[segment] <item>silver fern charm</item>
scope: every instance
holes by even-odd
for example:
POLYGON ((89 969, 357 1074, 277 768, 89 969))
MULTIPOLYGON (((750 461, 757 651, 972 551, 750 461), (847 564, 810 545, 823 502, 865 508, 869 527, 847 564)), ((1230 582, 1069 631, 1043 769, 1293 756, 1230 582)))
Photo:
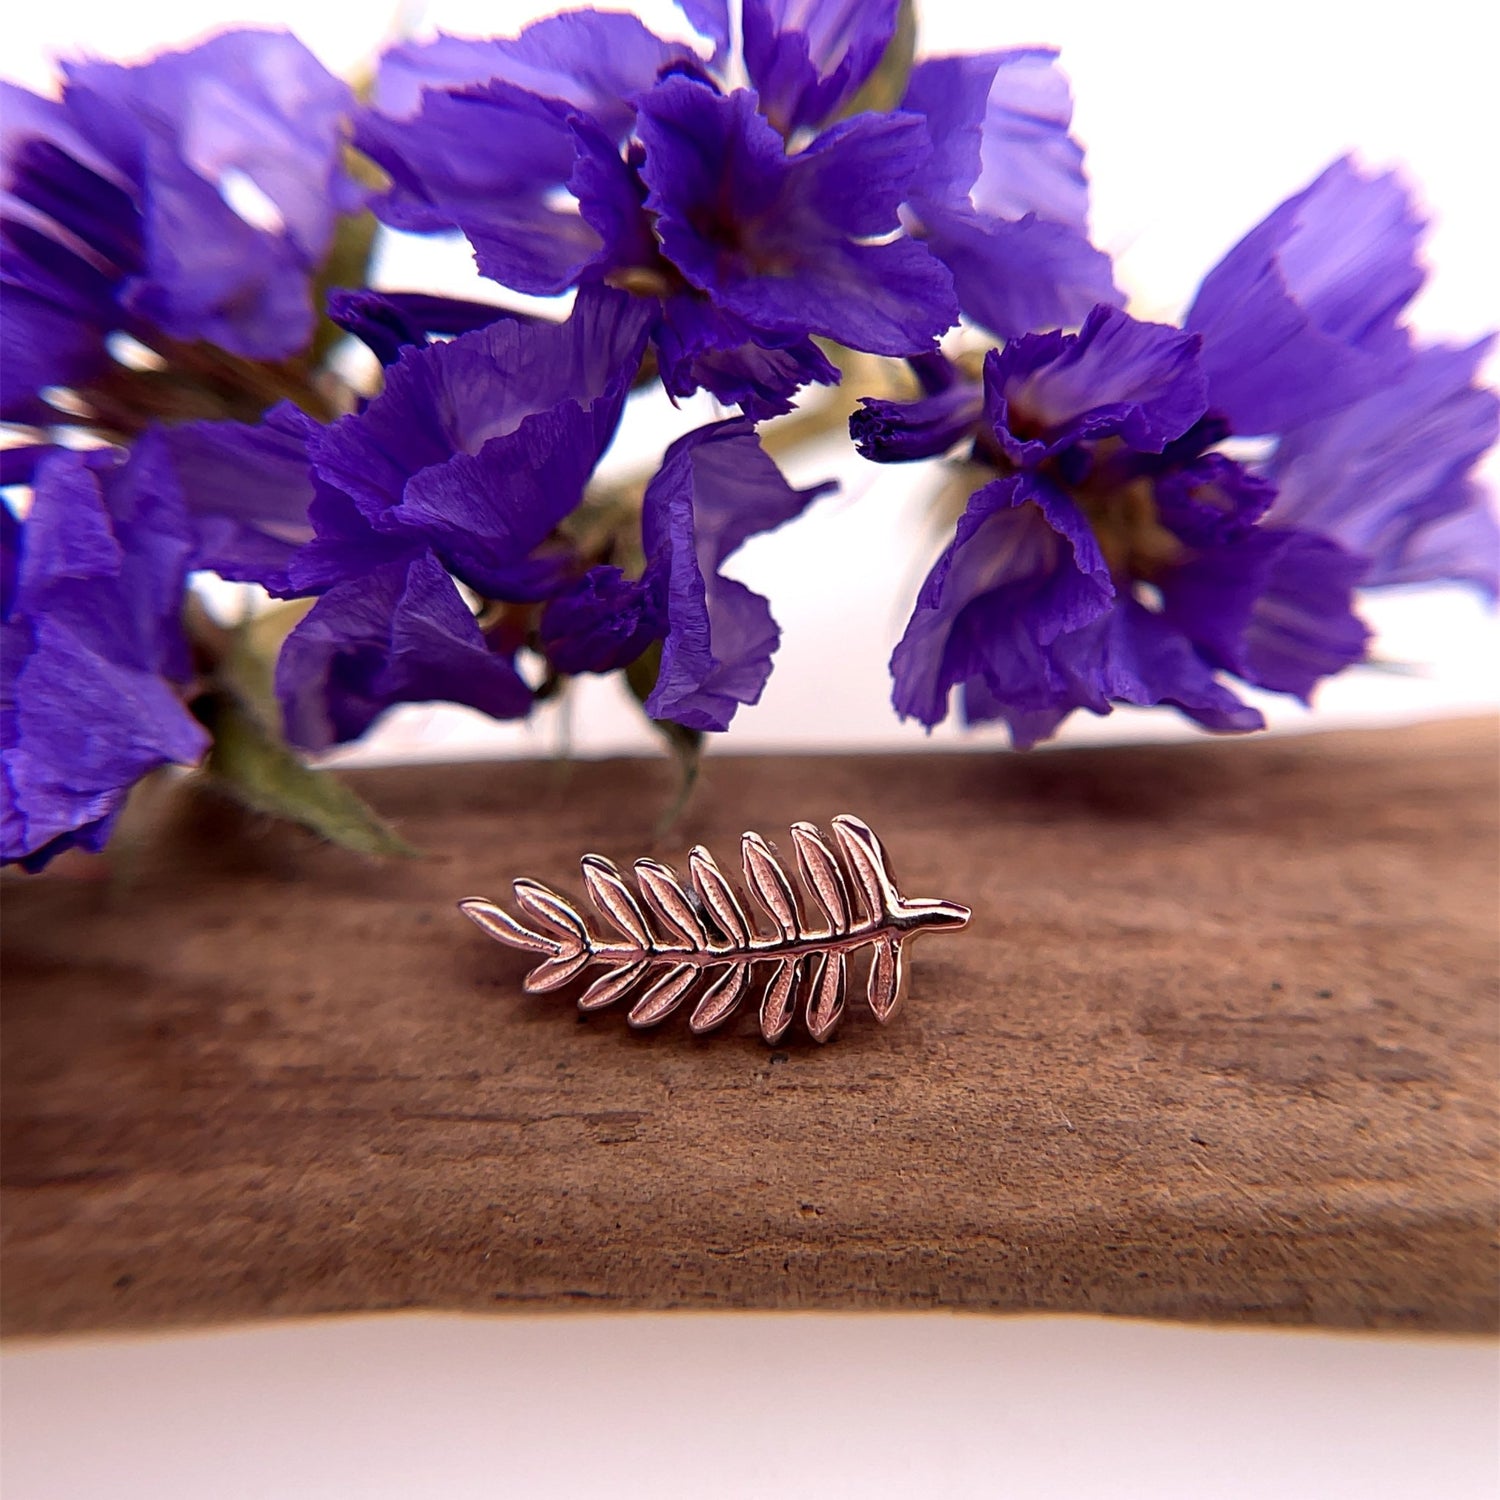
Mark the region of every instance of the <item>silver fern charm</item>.
POLYGON ((741 840, 745 881, 772 930, 748 916, 745 901, 703 846, 690 851, 686 884, 666 865, 646 858, 635 862, 636 890, 609 859, 589 853, 580 862, 590 900, 613 933, 596 933, 574 904, 538 882, 524 878, 514 881, 515 898, 531 927, 484 898, 468 898, 458 905, 488 936, 543 957, 523 983, 529 993, 557 990, 592 966, 603 968, 579 997, 579 1008, 590 1012, 632 995, 629 1023, 642 1029, 663 1021, 693 997, 690 1028, 701 1034, 728 1020, 751 990, 753 969, 761 970, 760 1029, 768 1044, 783 1038, 800 1004, 810 1036, 822 1043, 831 1037, 845 1009, 851 955, 870 949, 866 996, 877 1019, 884 1024, 897 1011, 909 987, 905 946, 924 931, 960 929, 971 919, 969 908, 951 902, 906 899, 898 892, 883 845, 863 821, 842 814, 831 825, 838 852, 811 823, 799 822, 790 829, 805 901, 773 846, 751 831, 741 840))

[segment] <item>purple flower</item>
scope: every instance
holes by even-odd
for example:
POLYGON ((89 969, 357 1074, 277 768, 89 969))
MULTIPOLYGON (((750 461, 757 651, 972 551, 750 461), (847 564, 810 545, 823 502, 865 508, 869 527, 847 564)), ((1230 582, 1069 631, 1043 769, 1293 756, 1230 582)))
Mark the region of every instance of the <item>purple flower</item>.
POLYGON ((107 335, 120 329, 149 344, 155 339, 205 340, 251 359, 278 359, 302 350, 312 334, 311 275, 328 250, 337 213, 355 202, 338 160, 351 96, 295 39, 286 33, 236 31, 131 68, 97 61, 65 65, 62 98, 56 102, 5 86, 0 276, 3 286, 4 419, 46 422, 45 388, 84 386, 108 369, 107 335))
POLYGON ((315 750, 356 737, 394 703, 461 702, 497 718, 522 717, 534 700, 514 658, 529 638, 561 674, 616 671, 661 642, 660 671, 647 710, 697 729, 725 729, 738 704, 756 701, 779 636, 765 600, 719 572, 746 537, 789 521, 828 486, 794 491, 761 449, 752 424, 742 418, 699 429, 674 444, 643 496, 641 577, 632 579, 612 565, 585 566, 559 532, 612 436, 642 355, 652 317, 650 307, 620 292, 586 288, 566 324, 504 320, 431 347, 407 347, 388 369, 386 390, 362 412, 324 427, 290 408, 278 408, 258 427, 211 422, 172 430, 161 442, 174 458, 197 562, 229 576, 255 578, 280 595, 317 595, 317 603, 288 638, 278 663, 277 688, 289 736, 315 750), (477 618, 458 585, 490 602, 477 618))
MULTIPOLYGON (((1261 727, 1262 718, 1218 679, 1223 671, 1253 685, 1306 697, 1319 679, 1363 657, 1367 632, 1352 613, 1351 594, 1365 563, 1333 542, 1302 529, 1260 525, 1274 492, 1267 483, 1212 447, 1227 429, 1208 414, 1198 337, 1099 306, 1077 334, 1028 335, 985 358, 979 417, 967 429, 973 458, 996 476, 973 492, 952 541, 927 579, 892 663, 897 711, 931 726, 946 717, 951 690, 960 687, 967 721, 1005 720, 1018 747, 1046 738, 1076 708, 1107 714, 1114 703, 1172 705, 1210 730, 1239 731, 1261 727)), ((887 403, 853 424, 856 439, 871 458, 902 457, 901 408, 887 403)), ((952 399, 951 388, 911 407, 913 430, 930 435, 933 403, 952 399)))
POLYGON ((838 379, 812 335, 875 352, 906 354, 928 349, 964 308, 1007 331, 1081 316, 1097 301, 1116 298, 1107 261, 1086 243, 1080 156, 1067 134, 1068 94, 1047 53, 1002 53, 985 58, 949 108, 943 60, 917 73, 904 111, 839 120, 895 35, 898 6, 833 0, 760 0, 743 8, 744 66, 753 88, 730 89, 727 11, 710 3, 689 7, 693 22, 717 43, 713 61, 654 37, 632 18, 580 10, 536 23, 513 41, 467 42, 449 37, 387 53, 372 110, 362 117, 356 139, 393 179, 376 210, 389 223, 412 231, 463 230, 485 275, 519 291, 547 296, 600 279, 654 300, 660 375, 673 396, 703 387, 757 417, 785 410, 798 385, 838 379))
POLYGON ((743 89, 725 97, 701 82, 679 77, 666 79, 641 99, 637 130, 645 152, 642 174, 662 253, 690 284, 706 294, 714 307, 773 337, 792 338, 813 332, 871 352, 899 355, 921 350, 958 317, 947 272, 930 254, 905 236, 873 244, 899 227, 898 209, 928 149, 923 123, 913 115, 864 116, 833 127, 792 157, 783 139, 757 112, 756 97, 743 89))
POLYGON ((544 652, 554 668, 563 674, 609 673, 629 666, 666 633, 666 619, 657 592, 644 580, 629 580, 617 566, 597 565, 548 603, 540 621, 540 638, 544 652))
POLYGON ((1100 306, 1077 334, 1028 335, 986 355, 982 385, 929 360, 916 367, 925 395, 916 403, 866 401, 850 428, 864 455, 885 462, 959 451, 992 476, 974 490, 952 542, 927 579, 892 665, 897 710, 931 726, 943 718, 956 685, 969 721, 1005 719, 1018 746, 1049 736, 1075 707, 1108 713, 1111 703, 1171 704, 1211 730, 1256 729, 1261 716, 1234 696, 1219 675, 1307 700, 1319 680, 1362 658, 1368 633, 1351 610, 1354 586, 1447 578, 1497 590, 1497 524, 1470 471, 1497 431, 1497 401, 1472 383, 1485 343, 1466 350, 1416 347, 1397 319, 1421 281, 1414 259, 1417 218, 1393 178, 1366 178, 1342 160, 1267 217, 1205 279, 1183 331, 1139 322, 1100 306), (1217 447, 1235 434, 1278 438, 1268 462, 1249 468, 1217 447))
POLYGON ((525 716, 533 697, 509 653, 492 649, 450 577, 430 550, 413 549, 328 590, 285 642, 277 665, 276 686, 289 739, 307 748, 320 749, 360 737, 385 709, 400 703, 446 701, 468 705, 501 720, 525 716))
POLYGON ((5 568, 1 570, 0 775, 4 779, 0 858, 36 870, 68 847, 102 849, 133 784, 162 764, 194 764, 207 748, 207 735, 185 707, 177 687, 189 673, 180 615, 190 544, 161 446, 148 436, 125 462, 114 451, 52 452, 38 467, 31 506, 23 524, 4 509, 5 568))
POLYGON ((553 663, 565 671, 608 671, 633 661, 651 641, 662 641, 660 672, 644 707, 651 716, 706 731, 724 731, 740 705, 759 701, 780 636, 766 600, 719 570, 748 537, 773 529, 796 517, 831 484, 793 490, 763 450, 750 421, 733 419, 697 429, 672 445, 645 493, 642 520, 643 575, 631 581, 614 568, 596 568, 548 605, 540 632, 553 663))
POLYGON ((406 347, 386 372, 386 389, 361 412, 324 427, 291 407, 277 408, 257 427, 212 422, 173 430, 167 437, 198 546, 195 561, 230 577, 251 578, 283 596, 317 596, 319 601, 289 637, 279 661, 276 686, 290 737, 315 750, 359 736, 385 708, 400 702, 454 701, 503 719, 528 713, 533 695, 515 665, 520 640, 504 630, 482 631, 458 584, 495 601, 540 601, 572 579, 575 561, 556 539, 557 526, 578 504, 595 464, 613 435, 643 352, 651 316, 649 308, 622 293, 600 290, 580 295, 572 317, 563 324, 504 319, 444 343, 406 347))
POLYGON ((181 499, 192 546, 191 566, 233 581, 260 583, 279 595, 290 591, 286 571, 296 553, 312 536, 308 513, 314 491, 308 467, 307 439, 314 425, 297 407, 282 402, 254 426, 227 421, 191 423, 155 430, 152 438, 171 458, 171 475, 181 499))

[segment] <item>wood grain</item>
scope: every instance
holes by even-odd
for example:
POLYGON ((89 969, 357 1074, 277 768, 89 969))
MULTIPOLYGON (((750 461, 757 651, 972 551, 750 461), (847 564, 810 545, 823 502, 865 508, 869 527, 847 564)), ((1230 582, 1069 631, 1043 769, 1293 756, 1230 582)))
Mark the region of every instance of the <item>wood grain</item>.
POLYGON ((930 1307, 1072 1310, 1198 1319, 1473 1330, 1497 1326, 1497 761, 1494 723, 1473 720, 1377 733, 1112 750, 842 758, 713 758, 695 808, 661 855, 676 864, 693 841, 729 854, 746 827, 783 839, 791 821, 856 811, 882 834, 907 892, 972 903, 970 931, 918 947, 912 1001, 888 1029, 853 1013, 832 1045, 763 1046, 748 1015, 737 1032, 694 1040, 682 1024, 634 1035, 614 1010, 579 1020, 566 997, 520 994, 527 956, 490 945, 452 906, 525 872, 575 892, 584 849, 624 861, 644 852, 671 773, 657 762, 474 765, 364 773, 352 779, 428 857, 381 867, 193 800, 115 883, 60 874, 5 883, 3 1324, 11 1334, 128 1327, 388 1307, 930 1307))

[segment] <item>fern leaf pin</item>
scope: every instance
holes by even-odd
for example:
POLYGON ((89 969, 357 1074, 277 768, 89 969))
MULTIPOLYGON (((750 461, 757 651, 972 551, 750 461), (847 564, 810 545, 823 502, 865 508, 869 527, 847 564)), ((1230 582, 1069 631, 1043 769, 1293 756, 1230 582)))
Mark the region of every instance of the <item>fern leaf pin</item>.
POLYGON ((634 884, 609 860, 590 853, 580 860, 584 884, 598 920, 593 925, 575 903, 530 878, 512 885, 520 917, 484 898, 465 898, 458 907, 492 939, 540 956, 523 985, 531 994, 559 989, 597 967, 577 1001, 586 1012, 629 999, 628 1023, 637 1028, 654 1026, 691 1002, 689 1028, 702 1034, 726 1022, 758 986, 761 1031, 767 1043, 780 1041, 801 1009, 808 1032, 818 1043, 830 1040, 845 1010, 852 959, 867 955, 866 996, 878 1022, 890 1021, 910 986, 906 947, 923 932, 960 929, 970 921, 970 909, 954 902, 906 899, 897 887, 885 849, 871 829, 857 817, 842 814, 831 821, 832 842, 810 822, 791 825, 795 875, 775 847, 752 831, 741 839, 745 897, 702 846, 690 851, 686 882, 668 865, 647 858, 634 862, 634 884))

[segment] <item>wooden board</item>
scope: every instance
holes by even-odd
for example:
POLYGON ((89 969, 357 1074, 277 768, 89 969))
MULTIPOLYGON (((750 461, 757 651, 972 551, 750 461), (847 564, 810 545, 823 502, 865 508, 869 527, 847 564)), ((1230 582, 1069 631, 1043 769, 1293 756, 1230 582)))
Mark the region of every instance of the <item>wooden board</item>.
POLYGON ((660 855, 706 841, 732 865, 739 832, 852 810, 883 834, 907 894, 969 901, 973 928, 917 947, 913 1000, 888 1029, 853 1011, 833 1044, 764 1047, 752 1029, 695 1040, 680 1022, 637 1036, 613 1010, 580 1020, 566 998, 522 996, 523 957, 489 944, 452 907, 465 894, 503 895, 520 872, 578 891, 576 856, 590 848, 624 861, 646 852, 672 777, 664 763, 490 764, 368 772, 352 779, 428 857, 380 867, 198 801, 182 807, 121 883, 57 875, 5 884, 3 1326, 15 1334, 379 1308, 951 1307, 1456 1330, 1497 1325, 1497 768, 1495 724, 1472 720, 1378 733, 1047 753, 712 759, 697 803, 660 855))

